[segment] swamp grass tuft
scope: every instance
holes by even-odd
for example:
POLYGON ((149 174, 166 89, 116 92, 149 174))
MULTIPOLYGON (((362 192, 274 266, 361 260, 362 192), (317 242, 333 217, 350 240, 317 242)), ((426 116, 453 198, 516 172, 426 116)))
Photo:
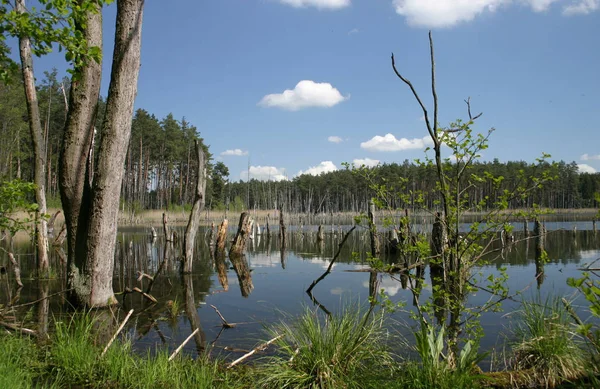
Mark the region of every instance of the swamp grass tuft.
POLYGON ((270 388, 346 388, 387 387, 386 382, 391 379, 395 364, 387 346, 390 342, 390 336, 383 326, 381 318, 355 304, 343 307, 340 313, 336 315, 326 316, 317 311, 306 308, 303 314, 298 317, 283 321, 270 327, 268 331, 273 337, 284 335, 275 342, 278 349, 276 355, 264 358, 259 370, 260 377, 259 382, 260 386, 270 388))
POLYGON ((511 341, 515 368, 519 370, 530 370, 534 372, 532 379, 544 385, 552 387, 563 381, 581 378, 585 375, 586 361, 585 354, 582 349, 580 336, 575 332, 575 328, 567 311, 559 298, 550 296, 543 301, 539 296, 532 301, 523 302, 521 308, 517 313, 519 319, 513 331, 515 340, 511 341))

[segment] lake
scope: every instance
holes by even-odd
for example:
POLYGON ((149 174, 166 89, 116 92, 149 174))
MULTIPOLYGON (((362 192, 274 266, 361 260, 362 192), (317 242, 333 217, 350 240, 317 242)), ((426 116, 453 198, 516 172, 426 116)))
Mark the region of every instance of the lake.
MULTIPOLYGON (((412 309, 413 293, 406 286, 412 280, 400 275, 378 274, 376 278, 364 270, 368 268, 365 254, 370 247, 368 230, 358 229, 350 235, 331 273, 313 289, 314 302, 306 293, 307 287, 326 270, 349 226, 327 226, 324 242, 317 244, 316 225, 289 228, 285 250, 281 251, 277 231, 271 231, 271 237, 256 235, 248 241, 246 255, 239 264, 210 256, 209 240, 210 228, 204 227, 200 230, 193 273, 183 277, 179 274, 178 245, 166 244, 161 233, 155 241, 151 239, 150 227, 123 227, 119 229, 114 275, 114 287, 121 305, 117 311, 121 320, 131 308, 135 311, 123 332, 134 341, 134 348, 141 352, 165 347, 172 351, 197 327, 201 328, 199 334, 184 348, 184 352, 195 355, 199 349, 212 348, 211 353, 234 359, 268 337, 263 328, 285 317, 299 314, 306 307, 335 313, 344 304, 358 302, 368 305, 370 285, 376 281, 394 303, 405 301, 407 306, 392 315, 391 331, 398 331, 411 340, 409 333, 415 324, 407 312, 412 309), (155 297, 156 303, 138 293, 120 293, 137 287, 155 297), (234 328, 222 329, 220 316, 211 305, 215 306, 229 323, 236 323, 234 328), (141 273, 154 277, 160 269, 149 290, 150 279, 137 280, 141 273)), ((566 278, 580 276, 578 268, 600 257, 600 235, 592 230, 592 223, 583 221, 572 222, 556 221, 547 223, 546 249, 549 260, 542 269, 535 262, 535 241, 531 239, 517 242, 498 252, 490 265, 477 269, 484 279, 491 274, 499 275, 499 268, 506 266, 509 277, 507 284, 511 294, 522 291, 513 301, 505 300, 501 313, 485 312, 481 318, 484 332, 481 347, 487 351, 497 345, 501 348, 514 318, 510 313, 519 308, 518 300, 535 298, 536 294, 575 297, 574 290, 566 286, 566 278)), ((26 327, 52 330, 52 318, 66 314, 69 310, 62 293, 64 289, 64 271, 56 271, 56 279, 38 282, 28 278, 33 266, 32 248, 25 242, 14 247, 21 264, 25 286, 18 294, 10 273, 3 275, 0 284, 0 304, 6 305, 12 300, 17 305, 35 301, 46 296, 51 298, 15 309, 16 319, 26 327)), ((481 291, 468 297, 469 305, 477 305, 489 300, 490 294, 481 291)), ((426 270, 421 300, 426 299, 431 291, 429 274, 426 270)), ((60 269, 60 257, 53 251, 52 262, 55 269, 60 269)), ((173 227, 182 237, 183 227, 173 227)), ((516 231, 517 241, 524 234, 516 231)), ((1 264, 6 267, 7 259, 3 257, 1 264)), ((522 225, 515 224, 517 230, 522 230, 522 225)), ((580 308, 580 313, 585 317, 585 310, 580 308)), ((230 239, 235 232, 230 228, 230 239)))

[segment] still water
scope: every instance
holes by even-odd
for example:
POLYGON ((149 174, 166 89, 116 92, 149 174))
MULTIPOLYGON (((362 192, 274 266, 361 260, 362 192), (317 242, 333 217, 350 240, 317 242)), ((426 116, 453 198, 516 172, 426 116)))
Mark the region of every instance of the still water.
MULTIPOLYGON (((184 347, 184 352, 193 355, 204 348, 228 358, 236 358, 268 337, 264 328, 270 324, 302 312, 306 307, 335 313, 344 304, 355 302, 368 303, 370 285, 378 280, 378 289, 384 289, 392 302, 406 302, 405 308, 391 315, 394 323, 389 329, 409 336, 414 325, 407 312, 412 309, 413 293, 403 284, 401 275, 377 275, 376 279, 368 272, 365 253, 369 250, 369 236, 366 230, 356 230, 348 239, 331 273, 312 290, 318 305, 305 293, 307 287, 326 270, 348 227, 328 229, 323 243, 317 243, 316 225, 290 231, 286 239, 286 248, 282 252, 277 234, 256 236, 248 241, 246 254, 241 263, 213 257, 209 245, 210 228, 201 228, 193 274, 182 277, 179 273, 181 246, 166 243, 162 235, 152 241, 149 227, 123 227, 119 231, 114 273, 114 287, 121 304, 116 314, 122 319, 131 308, 135 311, 124 332, 134 343, 134 348, 141 352, 162 348, 175 349, 196 327, 201 329, 197 336, 184 347), (155 297, 156 304, 139 293, 121 293, 137 287, 155 297), (229 323, 236 323, 234 328, 223 329, 220 319, 212 304, 229 323), (147 277, 139 280, 141 272, 155 278, 152 283, 147 277)), ((498 251, 489 265, 476 270, 484 280, 490 274, 498 275, 500 267, 506 267, 509 278, 507 284, 511 294, 521 291, 514 301, 506 300, 500 313, 485 313, 481 318, 484 334, 481 345, 483 349, 502 348, 515 316, 510 314, 519 308, 518 300, 535 298, 536 294, 577 297, 566 284, 567 277, 578 277, 582 272, 578 269, 600 257, 600 234, 592 231, 592 224, 585 222, 553 222, 545 244, 549 260, 542 269, 535 262, 535 243, 533 239, 520 241, 498 251)), ((56 270, 56 279, 42 282, 31 280, 26 276, 32 269, 31 246, 23 244, 15 246, 21 264, 25 286, 18 292, 9 272, 0 279, 0 304, 23 304, 50 296, 45 300, 15 309, 14 319, 26 327, 52 331, 52 318, 60 317, 69 310, 61 293, 64 289, 64 273, 59 256, 53 253, 53 266, 56 270)), ((491 297, 488 293, 481 291, 469 296, 468 303, 474 306, 484 303, 491 297)), ((420 301, 425 301, 431 291, 429 275, 427 270, 420 301)), ((1 257, 0 265, 7 266, 7 258, 1 257)), ((522 232, 516 232, 516 238, 522 238, 522 232)), ((585 316, 584 308, 580 308, 580 313, 585 316)), ((576 306, 582 299, 574 299, 576 306)))

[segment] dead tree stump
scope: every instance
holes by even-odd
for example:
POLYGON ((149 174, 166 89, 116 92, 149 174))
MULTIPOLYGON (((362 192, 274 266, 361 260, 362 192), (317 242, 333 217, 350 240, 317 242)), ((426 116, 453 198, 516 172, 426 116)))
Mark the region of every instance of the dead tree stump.
POLYGON ((284 222, 283 208, 281 207, 279 211, 280 217, 279 224, 280 228, 279 235, 282 249, 283 248, 285 248, 286 244, 286 228, 284 222))
POLYGON ((218 228, 215 249, 215 256, 216 256, 225 251, 226 238, 227 236, 228 220, 224 219, 218 228))
POLYGON ((200 222, 201 214, 205 204, 206 177, 207 173, 204 150, 203 151, 199 142, 195 139, 195 146, 198 163, 197 177, 193 207, 190 214, 184 238, 184 254, 183 273, 192 273, 192 263, 195 245, 195 240, 200 222))
POLYGON ((237 232, 229 252, 230 256, 241 256, 245 250, 246 242, 250 234, 250 230, 249 213, 244 211, 240 216, 240 218, 237 232))

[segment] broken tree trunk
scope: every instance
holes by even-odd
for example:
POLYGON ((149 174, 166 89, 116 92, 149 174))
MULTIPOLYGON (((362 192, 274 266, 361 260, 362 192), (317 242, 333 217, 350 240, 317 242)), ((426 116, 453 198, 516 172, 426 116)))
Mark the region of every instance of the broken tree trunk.
POLYGON ((371 251, 372 257, 377 257, 380 253, 380 249, 379 240, 377 236, 377 231, 375 221, 375 206, 373 201, 370 201, 369 207, 369 211, 368 215, 369 219, 371 251))
POLYGON ((226 219, 225 218, 219 226, 217 231, 217 235, 215 247, 215 256, 219 255, 219 254, 224 252, 225 248, 227 233, 228 224, 228 220, 226 219))
POLYGON ((280 227, 279 235, 281 244, 281 248, 285 248, 286 244, 285 237, 286 237, 285 233, 286 229, 284 222, 283 208, 281 207, 279 211, 280 217, 279 223, 280 227))
POLYGON ((165 237, 166 242, 168 242, 172 241, 172 237, 170 233, 170 230, 168 225, 168 221, 166 213, 163 213, 162 215, 163 229, 165 237))
POLYGON ((238 230, 235 237, 230 250, 230 256, 241 256, 245 249, 247 238, 249 237, 250 231, 249 212, 243 212, 240 216, 240 222, 239 220, 238 230))
POLYGON ((324 237, 323 226, 321 225, 318 226, 317 238, 317 242, 322 242, 324 241, 324 237))
POLYGON ((195 193, 194 204, 189 219, 184 238, 184 254, 183 273, 192 273, 192 263, 194 252, 195 237, 196 237, 199 225, 201 214, 205 204, 206 176, 206 172, 205 155, 198 140, 195 140, 195 146, 198 163, 197 179, 195 193))
POLYGON ((8 252, 8 256, 10 261, 12 265, 16 283, 17 283, 18 287, 23 287, 23 283, 22 283, 20 275, 21 274, 20 269, 20 267, 14 256, 12 252, 8 252))

